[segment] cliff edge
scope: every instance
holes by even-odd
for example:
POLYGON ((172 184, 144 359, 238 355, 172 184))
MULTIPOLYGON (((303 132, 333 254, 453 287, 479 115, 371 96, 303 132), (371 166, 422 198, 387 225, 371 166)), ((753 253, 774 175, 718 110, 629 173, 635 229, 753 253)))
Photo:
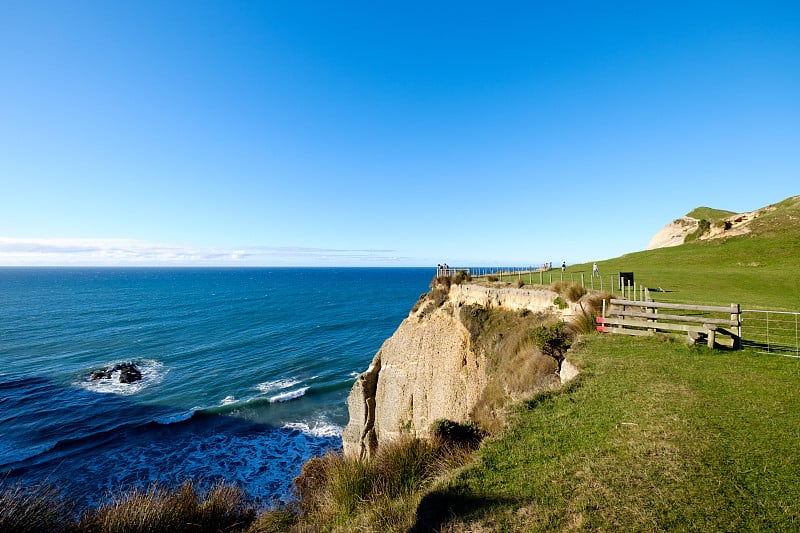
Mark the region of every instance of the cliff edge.
POLYGON ((531 329, 517 326, 513 321, 527 321, 529 325, 568 317, 576 312, 576 304, 561 310, 555 303, 558 294, 545 288, 530 289, 465 284, 449 287, 436 286, 422 297, 390 338, 386 340, 374 357, 368 369, 357 377, 348 398, 349 422, 343 432, 344 454, 365 457, 373 455, 380 444, 404 434, 422 438, 429 437, 433 422, 442 418, 458 422, 472 421, 482 404, 496 402, 498 397, 514 400, 561 383, 559 373, 574 375, 574 368, 560 368, 557 360, 537 352, 525 341, 524 333, 531 329), (513 365, 526 379, 498 384, 497 376, 504 364, 513 365), (511 354, 526 352, 517 361, 499 361, 495 353, 504 347, 511 354))

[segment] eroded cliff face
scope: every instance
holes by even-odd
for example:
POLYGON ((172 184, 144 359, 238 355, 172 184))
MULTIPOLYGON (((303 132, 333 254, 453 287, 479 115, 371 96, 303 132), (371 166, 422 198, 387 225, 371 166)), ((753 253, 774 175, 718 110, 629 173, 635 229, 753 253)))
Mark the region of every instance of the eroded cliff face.
POLYGON ((375 355, 369 368, 357 378, 348 398, 349 422, 343 433, 344 454, 370 457, 380 444, 404 434, 423 438, 430 436, 431 425, 436 419, 444 418, 458 422, 466 422, 485 389, 490 378, 488 356, 473 346, 470 333, 459 318, 459 311, 464 305, 550 313, 567 317, 574 312, 574 308, 560 309, 553 304, 557 294, 547 289, 529 289, 499 288, 466 284, 453 286, 448 292, 435 289, 423 298, 375 355))

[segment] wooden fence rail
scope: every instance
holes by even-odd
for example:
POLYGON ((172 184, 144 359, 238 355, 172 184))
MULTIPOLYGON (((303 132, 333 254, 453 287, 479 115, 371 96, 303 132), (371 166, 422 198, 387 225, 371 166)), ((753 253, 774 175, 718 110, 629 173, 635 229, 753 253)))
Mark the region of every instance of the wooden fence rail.
POLYGON ((741 348, 741 313, 738 303, 727 306, 713 306, 634 300, 617 299, 610 299, 608 308, 604 306, 602 316, 597 317, 597 330, 603 332, 632 335, 652 335, 658 332, 672 334, 683 332, 687 334, 693 343, 705 338, 708 346, 712 348, 718 345, 725 345, 735 349, 741 348), (723 334, 729 338, 729 342, 722 343, 717 334, 723 334), (661 309, 683 312, 659 313, 661 309), (713 316, 724 313, 725 317, 713 316))

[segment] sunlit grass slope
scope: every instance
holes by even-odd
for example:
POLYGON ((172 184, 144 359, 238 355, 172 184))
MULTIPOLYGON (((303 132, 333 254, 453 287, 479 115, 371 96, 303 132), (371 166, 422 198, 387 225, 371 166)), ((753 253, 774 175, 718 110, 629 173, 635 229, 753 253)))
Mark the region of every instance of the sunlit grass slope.
MULTIPOLYGON (((704 240, 696 240, 679 246, 632 253, 613 259, 598 261, 600 272, 605 275, 620 272, 634 272, 636 282, 647 287, 660 287, 671 292, 655 294, 657 300, 667 301, 698 302, 723 305, 737 303, 750 307, 796 310, 800 307, 800 197, 793 197, 773 205, 775 209, 762 215, 750 224, 750 232, 742 235, 704 240)), ((569 266, 568 272, 591 272, 591 263, 569 266)), ((705 216, 728 212, 699 208, 705 216)), ((626 231, 622 223, 616 231, 626 231)))
POLYGON ((597 334, 587 337, 572 356, 584 369, 578 383, 565 390, 541 395, 523 404, 504 435, 483 445, 478 462, 428 496, 417 514, 427 518, 426 527, 448 531, 543 531, 584 530, 615 531, 796 531, 800 526, 800 500, 796 496, 800 452, 799 363, 795 359, 744 352, 724 352, 649 339, 597 334))

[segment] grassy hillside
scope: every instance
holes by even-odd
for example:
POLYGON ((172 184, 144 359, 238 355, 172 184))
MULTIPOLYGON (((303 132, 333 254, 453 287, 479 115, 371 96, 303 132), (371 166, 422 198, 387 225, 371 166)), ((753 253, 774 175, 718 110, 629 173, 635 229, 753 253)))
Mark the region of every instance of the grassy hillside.
POLYGON ((685 216, 687 216, 700 220, 704 219, 713 222, 727 217, 736 214, 735 212, 715 209, 708 207, 702 206, 693 210, 685 216))
POLYGON ((800 500, 796 499, 797 459, 800 454, 800 412, 796 409, 800 396, 797 381, 800 362, 794 359, 743 352, 721 352, 650 339, 595 334, 586 338, 571 356, 584 368, 578 383, 565 390, 532 398, 517 409, 514 421, 502 436, 484 444, 477 462, 426 496, 417 511, 422 530, 465 531, 560 531, 564 530, 635 531, 797 531, 800 527, 800 500))
MULTIPOLYGON (((774 205, 775 209, 762 215, 751 223, 750 232, 744 235, 694 241, 680 246, 632 253, 598 262, 600 273, 606 276, 623 271, 634 271, 636 283, 650 287, 660 287, 671 292, 656 294, 656 299, 666 301, 701 302, 723 305, 735 302, 747 307, 797 310, 800 306, 800 214, 800 197, 793 197, 774 205)), ((591 272, 591 263, 570 266, 566 272, 591 272)))

